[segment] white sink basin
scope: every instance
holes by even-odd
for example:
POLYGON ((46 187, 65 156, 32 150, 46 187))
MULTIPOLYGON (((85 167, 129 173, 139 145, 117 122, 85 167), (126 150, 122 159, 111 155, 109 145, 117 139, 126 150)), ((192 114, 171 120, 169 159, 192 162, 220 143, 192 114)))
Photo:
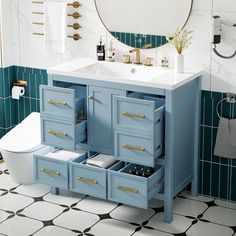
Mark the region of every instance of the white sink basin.
POLYGON ((148 81, 161 75, 167 72, 166 71, 166 70, 153 66, 154 67, 149 67, 142 65, 126 64, 122 63, 110 62, 97 62, 92 64, 76 70, 74 72, 100 76, 117 77, 125 79, 143 81, 148 81))

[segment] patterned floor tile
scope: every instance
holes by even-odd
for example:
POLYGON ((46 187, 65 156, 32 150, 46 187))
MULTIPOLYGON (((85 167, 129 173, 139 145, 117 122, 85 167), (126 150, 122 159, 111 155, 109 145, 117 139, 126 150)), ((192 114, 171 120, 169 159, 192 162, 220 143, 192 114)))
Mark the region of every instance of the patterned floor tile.
POLYGON ((110 212, 117 207, 118 204, 116 203, 111 202, 103 200, 96 198, 90 197, 86 197, 86 198, 79 202, 75 207, 76 208, 93 213, 98 214, 106 214, 110 212))
POLYGON ((228 208, 235 209, 236 211, 236 204, 234 203, 229 202, 220 200, 215 200, 215 203, 216 205, 228 208))
POLYGON ((201 236, 199 235, 206 236, 231 236, 233 235, 233 231, 231 228, 215 224, 209 223, 198 222, 198 223, 192 226, 187 232, 187 236, 201 236))
POLYGON ((152 208, 160 208, 164 206, 164 202, 159 200, 153 199, 150 201, 149 202, 149 207, 152 208))
POLYGON ((45 227, 34 234, 34 236, 75 236, 79 234, 73 232, 69 230, 54 226, 49 226, 45 227))
POLYGON ((204 212, 207 208, 208 207, 207 204, 197 201, 188 199, 180 198, 177 197, 174 201, 174 206, 173 211, 174 213, 186 216, 191 216, 196 217, 204 212))
POLYGON ((150 209, 147 210, 124 205, 117 207, 112 213, 111 211, 110 215, 113 219, 117 219, 123 221, 125 221, 129 223, 134 223, 141 224, 146 221, 150 219, 155 213, 154 210, 150 209))
POLYGON ((14 190, 14 192, 16 192, 23 195, 34 197, 39 197, 43 196, 48 193, 51 189, 49 186, 44 185, 40 184, 35 184, 37 185, 21 185, 14 190))
POLYGON ((3 171, 7 169, 6 164, 4 163, 0 163, 0 171, 3 171))
POLYGON ((183 192, 178 195, 179 196, 186 197, 186 198, 199 201, 204 202, 209 202, 213 200, 212 198, 207 197, 199 195, 198 197, 194 197, 190 195, 192 194, 185 192, 183 192))
POLYGON ((86 229, 91 227, 93 225, 101 219, 97 216, 97 215, 81 211, 77 211, 72 209, 71 210, 63 214, 58 217, 53 221, 55 225, 64 227, 70 229, 74 230, 78 230, 82 232, 86 229))
POLYGON ((132 236, 174 236, 171 234, 162 232, 155 230, 153 230, 143 229, 133 234, 132 236))
POLYGON ((0 197, 0 209, 2 210, 6 210, 15 212, 26 207, 34 202, 33 198, 28 197, 17 194, 9 193, 5 195, 0 197))
POLYGON ((0 232, 7 235, 12 236, 28 236, 32 234, 38 230, 43 227, 43 223, 39 221, 34 220, 24 217, 22 217, 16 216, 12 218, 5 221, 1 224, 0 225, 0 232))
POLYGON ((5 212, 6 211, 1 211, 0 209, 0 223, 7 219, 9 216, 13 215, 13 214, 5 212))
POLYGON ((18 186, 19 186, 19 184, 15 183, 12 179, 10 175, 6 174, 2 174, 1 176, 0 174, 1 180, 0 185, 0 189, 4 189, 9 190, 18 186))
POLYGON ((155 229, 170 233, 175 234, 179 234, 184 232, 192 225, 192 221, 194 221, 183 216, 173 214, 173 222, 169 224, 163 222, 164 218, 164 214, 163 213, 159 213, 149 220, 149 221, 146 226, 151 227, 155 229))
POLYGON ((219 224, 230 226, 236 226, 236 210, 215 206, 211 207, 210 207, 204 214, 202 219, 219 224))
POLYGON ((36 202, 28 207, 22 211, 22 214, 28 217, 44 221, 54 220, 53 219, 62 213, 65 208, 61 206, 54 204, 46 202, 36 202))
POLYGON ((96 224, 89 232, 89 234, 91 234, 95 236, 130 236, 134 231, 138 227, 124 222, 121 222, 117 220, 109 219, 105 219, 107 220, 103 220, 96 224))
POLYGON ((82 200, 85 196, 86 195, 71 192, 67 191, 60 190, 60 195, 56 195, 49 193, 43 197, 44 200, 50 202, 54 203, 59 204, 70 206, 82 200))

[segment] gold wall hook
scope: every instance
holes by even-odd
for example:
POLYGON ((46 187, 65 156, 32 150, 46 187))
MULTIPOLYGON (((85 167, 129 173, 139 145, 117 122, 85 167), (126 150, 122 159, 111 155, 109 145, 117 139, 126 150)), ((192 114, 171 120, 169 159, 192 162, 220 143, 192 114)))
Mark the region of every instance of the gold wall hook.
POLYGON ((79 34, 75 34, 72 36, 68 35, 68 38, 72 38, 76 41, 77 41, 82 38, 81 37, 79 34))
POLYGON ((74 28, 72 29, 77 30, 81 28, 82 27, 79 23, 75 23, 72 25, 66 25, 69 27, 74 28))
POLYGON ((76 12, 72 13, 74 14, 68 14, 68 16, 73 17, 75 19, 77 19, 81 17, 80 13, 76 12))
POLYGON ((77 1, 72 2, 74 3, 68 3, 68 6, 71 6, 75 8, 78 8, 82 5, 77 1))

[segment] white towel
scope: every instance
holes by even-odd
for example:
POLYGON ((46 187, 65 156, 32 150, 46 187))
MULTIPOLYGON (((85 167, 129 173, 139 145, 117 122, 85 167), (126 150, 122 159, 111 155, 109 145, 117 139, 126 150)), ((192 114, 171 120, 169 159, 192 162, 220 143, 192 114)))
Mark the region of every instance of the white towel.
POLYGON ((76 152, 72 152, 63 150, 58 149, 60 150, 53 151, 47 154, 46 157, 49 157, 57 160, 68 161, 72 160, 85 154, 86 152, 82 150, 77 150, 76 152))
POLYGON ((45 29, 45 37, 44 35, 45 43, 45 48, 46 52, 53 53, 61 53, 61 54, 65 53, 65 49, 66 29, 66 21, 67 3, 65 2, 44 2, 44 7, 45 17, 44 21, 45 29))

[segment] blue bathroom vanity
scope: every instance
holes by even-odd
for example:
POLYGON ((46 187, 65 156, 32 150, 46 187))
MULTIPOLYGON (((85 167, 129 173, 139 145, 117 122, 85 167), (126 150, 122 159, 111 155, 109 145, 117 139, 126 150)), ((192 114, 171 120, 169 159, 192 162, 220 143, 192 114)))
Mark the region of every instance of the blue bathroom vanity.
POLYGON ((193 197, 198 195, 198 166, 199 144, 200 104, 200 92, 201 72, 193 73, 175 74, 173 70, 133 65, 127 65, 120 63, 98 62, 88 58, 84 58, 49 69, 48 73, 49 85, 40 87, 41 127, 42 143, 57 148, 68 150, 83 149, 84 153, 79 157, 68 161, 42 156, 34 156, 35 179, 36 183, 44 183, 52 186, 52 192, 58 194, 60 188, 89 195, 108 200, 146 209, 151 199, 164 200, 164 222, 172 222, 173 198, 191 182, 193 197), (93 166, 86 165, 86 160, 97 153, 102 153, 114 155, 118 162, 108 169, 104 169, 93 166), (151 176, 147 177, 133 175, 129 173, 130 168, 141 165, 144 169, 151 167, 155 170, 151 176))

